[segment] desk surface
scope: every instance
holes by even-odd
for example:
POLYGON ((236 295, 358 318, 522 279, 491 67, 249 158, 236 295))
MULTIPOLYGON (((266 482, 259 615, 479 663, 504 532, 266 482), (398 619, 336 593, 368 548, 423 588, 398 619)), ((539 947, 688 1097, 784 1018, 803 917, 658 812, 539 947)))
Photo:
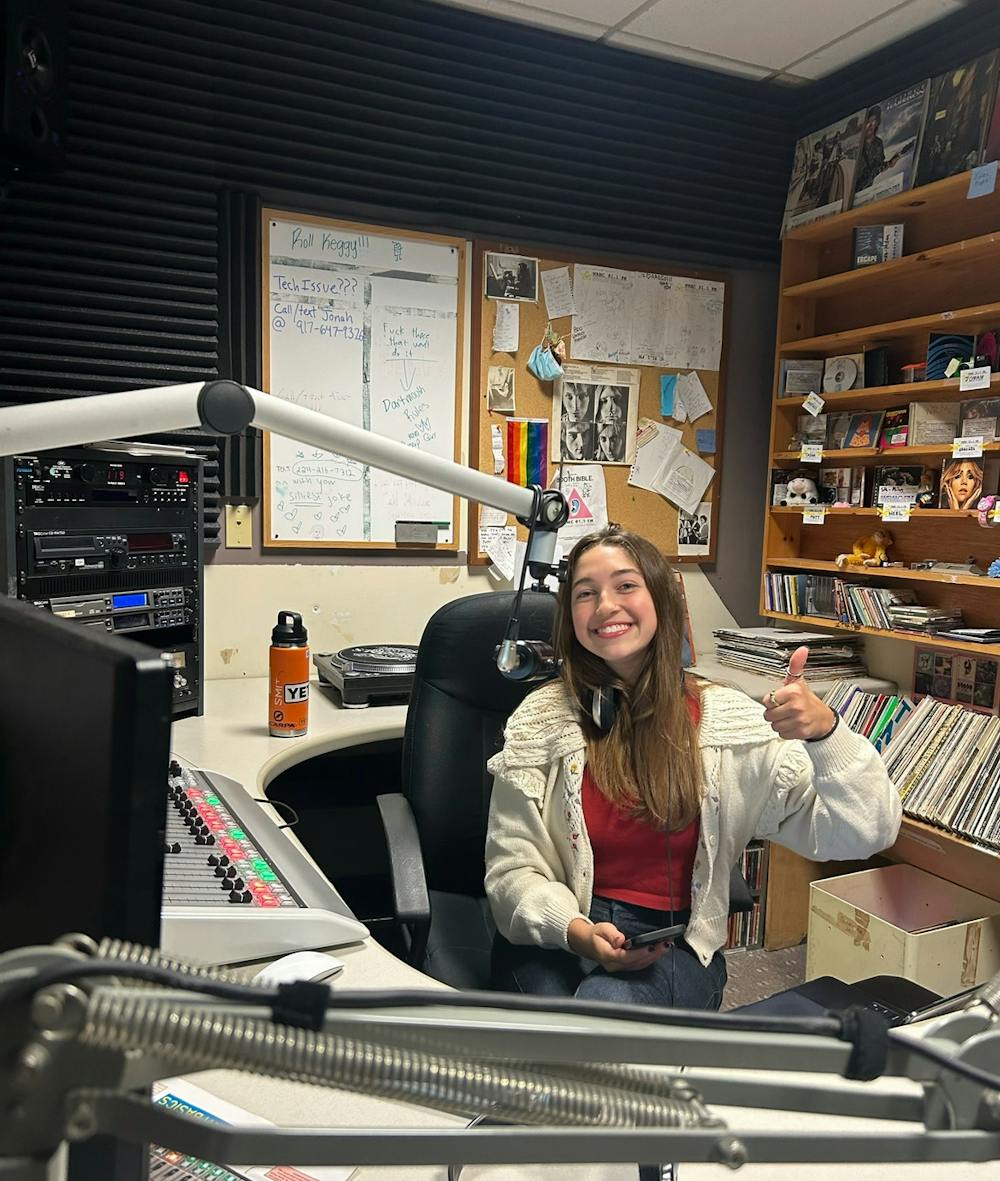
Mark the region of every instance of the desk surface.
MULTIPOLYGON (((266 726, 266 679, 211 681, 206 686, 206 716, 183 720, 173 725, 173 753, 197 766, 217 770, 242 782, 246 788, 262 790, 282 770, 327 751, 377 740, 397 738, 402 734, 405 718, 404 706, 383 706, 351 711, 337 707, 326 690, 313 684, 309 735, 299 739, 270 738, 266 726)), ((207 1072, 194 1077, 206 1090, 287 1127, 402 1127, 425 1128, 460 1125, 463 1120, 420 1108, 342 1092, 224 1072, 207 1072)), ((444 987, 398 960, 371 939, 362 944, 339 948, 333 953, 346 964, 337 980, 344 988, 444 987)), ((589 1167, 569 1166, 480 1166, 463 1169, 461 1181, 636 1181, 635 1165, 589 1167)), ((719 1115, 737 1125, 786 1131, 885 1130, 880 1121, 762 1111, 742 1116, 734 1109, 716 1108, 719 1115)), ((843 1176, 843 1165, 774 1165, 749 1163, 738 1172, 742 1181, 832 1181, 843 1176)), ((851 1181, 922 1181, 934 1166, 918 1165, 851 1165, 851 1181)), ((360 1168, 355 1181, 446 1181, 447 1169, 403 1167, 360 1168)), ((683 1181, 721 1181, 734 1175, 722 1165, 683 1164, 683 1181)), ((936 1168, 951 1181, 982 1181, 985 1166, 949 1164, 936 1168)), ((844 1084, 898 1090, 900 1084, 844 1084)), ((899 1123, 899 1131, 913 1126, 899 1123)))

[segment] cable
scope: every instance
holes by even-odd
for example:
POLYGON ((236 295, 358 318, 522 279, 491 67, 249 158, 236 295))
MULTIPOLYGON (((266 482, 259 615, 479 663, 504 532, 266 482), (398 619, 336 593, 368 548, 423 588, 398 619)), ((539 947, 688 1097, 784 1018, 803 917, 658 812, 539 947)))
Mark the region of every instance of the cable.
POLYGON ((300 822, 300 818, 296 810, 290 805, 283 801, 264 797, 252 797, 255 802, 272 806, 276 809, 285 809, 293 818, 290 822, 277 825, 278 831, 292 828, 300 822))

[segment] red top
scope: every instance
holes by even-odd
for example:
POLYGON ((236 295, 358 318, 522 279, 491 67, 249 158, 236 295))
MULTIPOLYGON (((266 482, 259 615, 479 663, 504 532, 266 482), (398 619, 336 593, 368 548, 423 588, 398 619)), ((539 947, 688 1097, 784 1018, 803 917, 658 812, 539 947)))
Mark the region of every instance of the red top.
MULTIPOLYGON (((582 801, 586 826, 594 854, 594 894, 657 910, 685 910, 691 906, 691 880, 700 832, 700 816, 680 831, 669 833, 615 805, 600 792, 587 766, 582 783, 582 801)), ((697 699, 688 699, 692 717, 696 724, 701 717, 697 699)))

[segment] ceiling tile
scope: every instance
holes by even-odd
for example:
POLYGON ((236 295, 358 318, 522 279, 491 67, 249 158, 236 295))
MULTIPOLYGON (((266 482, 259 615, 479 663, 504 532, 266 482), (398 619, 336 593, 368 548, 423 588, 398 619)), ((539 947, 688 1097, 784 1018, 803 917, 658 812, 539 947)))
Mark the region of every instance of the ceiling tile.
MULTIPOLYGON (((510 0, 436 0, 446 5, 477 11, 490 16, 520 22, 595 40, 606 32, 608 26, 605 22, 597 23, 560 13, 547 11, 510 0)), ((635 5, 630 2, 621 6, 633 10, 635 5)), ((602 8, 598 2, 591 6, 596 9, 602 8)), ((576 7, 567 3, 567 7, 576 7)))
POLYGON ((758 63, 774 69, 783 69, 844 34, 900 5, 901 0, 838 0, 834 3, 817 0, 713 0, 658 0, 657 4, 622 26, 628 33, 687 47, 696 51, 758 63))
POLYGON ((585 21, 611 26, 625 20, 642 7, 644 0, 516 0, 517 4, 526 8, 575 17, 585 21))
POLYGON ((763 79, 773 72, 769 67, 730 59, 712 54, 702 53, 683 46, 674 46, 658 41, 636 36, 622 32, 615 32, 606 39, 608 44, 652 55, 685 62, 702 67, 755 79, 763 79))
MULTIPOLYGON (((963 0, 913 0, 898 12, 887 15, 858 31, 815 53, 798 60, 785 63, 791 72, 812 79, 816 79, 865 56, 950 13, 963 7, 963 0)), ((969 45, 969 58, 976 56, 982 47, 969 45)))

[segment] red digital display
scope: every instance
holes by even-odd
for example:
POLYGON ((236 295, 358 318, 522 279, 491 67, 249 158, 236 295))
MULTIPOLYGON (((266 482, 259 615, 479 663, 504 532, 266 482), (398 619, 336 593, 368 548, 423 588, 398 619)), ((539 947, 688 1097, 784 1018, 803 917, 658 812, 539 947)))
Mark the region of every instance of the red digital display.
POLYGON ((171 549, 173 545, 173 539, 169 533, 150 533, 146 534, 128 534, 128 552, 145 552, 171 549))
POLYGON ((182 485, 188 484, 190 481, 189 473, 185 470, 180 470, 178 473, 178 483, 182 485))

